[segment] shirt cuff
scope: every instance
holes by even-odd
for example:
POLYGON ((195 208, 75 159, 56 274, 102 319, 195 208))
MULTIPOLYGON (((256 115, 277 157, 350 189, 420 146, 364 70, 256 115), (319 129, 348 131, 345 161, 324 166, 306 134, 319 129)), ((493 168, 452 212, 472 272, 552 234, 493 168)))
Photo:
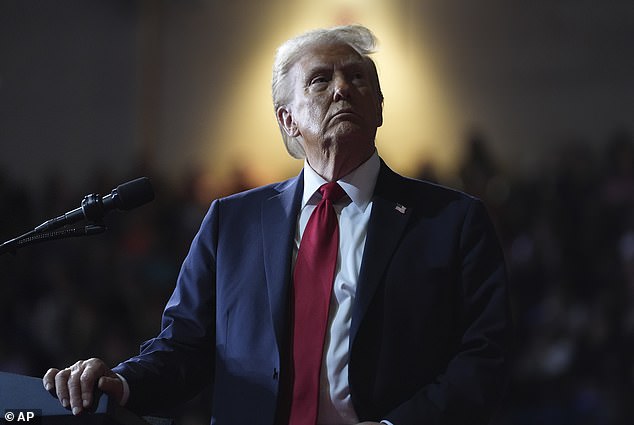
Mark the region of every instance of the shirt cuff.
MULTIPOLYGON (((123 391, 122 398, 119 404, 120 406, 124 406, 126 405, 130 395, 130 390, 129 385, 126 379, 121 375, 117 373, 116 374, 122 382, 123 386, 123 391)), ((388 424, 391 425, 393 424, 388 424)))

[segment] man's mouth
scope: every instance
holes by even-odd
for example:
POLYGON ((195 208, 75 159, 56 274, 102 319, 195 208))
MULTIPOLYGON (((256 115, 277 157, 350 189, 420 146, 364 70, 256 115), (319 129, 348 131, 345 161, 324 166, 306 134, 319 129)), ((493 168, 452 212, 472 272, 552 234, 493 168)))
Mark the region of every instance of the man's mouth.
POLYGON ((358 115, 351 109, 343 109, 334 113, 331 118, 332 119, 339 117, 343 118, 350 117, 358 117, 358 115))

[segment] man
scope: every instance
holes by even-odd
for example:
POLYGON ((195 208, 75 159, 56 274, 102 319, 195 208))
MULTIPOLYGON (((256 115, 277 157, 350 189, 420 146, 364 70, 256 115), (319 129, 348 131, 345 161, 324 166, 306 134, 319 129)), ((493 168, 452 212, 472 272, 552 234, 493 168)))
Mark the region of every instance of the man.
POLYGON ((64 370, 50 369, 44 377, 44 385, 77 414, 92 402, 94 384, 136 412, 147 413, 160 406, 185 400, 213 381, 213 424, 353 424, 363 421, 406 424, 486 424, 501 398, 506 382, 510 324, 504 262, 494 231, 481 202, 467 195, 424 182, 407 179, 391 171, 377 155, 374 142, 377 129, 382 123, 382 96, 375 66, 369 56, 376 40, 366 27, 350 26, 309 32, 285 43, 278 51, 273 72, 273 97, 277 119, 289 153, 306 161, 299 177, 213 201, 184 263, 174 292, 164 311, 161 334, 142 345, 141 354, 110 370, 98 359, 83 360, 64 370))

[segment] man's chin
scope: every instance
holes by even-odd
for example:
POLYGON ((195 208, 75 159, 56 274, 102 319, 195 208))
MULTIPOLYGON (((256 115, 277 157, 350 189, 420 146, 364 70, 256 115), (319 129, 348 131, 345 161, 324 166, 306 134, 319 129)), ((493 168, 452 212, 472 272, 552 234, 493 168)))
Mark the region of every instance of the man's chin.
POLYGON ((349 151, 352 147, 352 151, 358 151, 359 153, 368 149, 374 149, 374 137, 366 131, 356 128, 355 131, 345 131, 339 132, 332 138, 333 142, 349 151))
POLYGON ((367 130, 356 120, 347 120, 341 119, 337 121, 332 130, 334 135, 338 137, 359 137, 363 135, 363 134, 367 134, 367 130))

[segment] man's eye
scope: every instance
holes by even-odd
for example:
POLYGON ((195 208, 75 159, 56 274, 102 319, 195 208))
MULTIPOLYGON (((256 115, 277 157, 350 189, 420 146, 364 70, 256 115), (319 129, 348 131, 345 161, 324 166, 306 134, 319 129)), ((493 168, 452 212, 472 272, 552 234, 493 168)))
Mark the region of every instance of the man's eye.
POLYGON ((356 72, 358 73, 354 73, 352 77, 353 77, 353 81, 365 81, 366 79, 366 77, 364 73, 362 72, 356 72))
POLYGON ((327 81, 326 77, 320 76, 313 78, 310 83, 312 85, 317 84, 326 83, 327 81))

